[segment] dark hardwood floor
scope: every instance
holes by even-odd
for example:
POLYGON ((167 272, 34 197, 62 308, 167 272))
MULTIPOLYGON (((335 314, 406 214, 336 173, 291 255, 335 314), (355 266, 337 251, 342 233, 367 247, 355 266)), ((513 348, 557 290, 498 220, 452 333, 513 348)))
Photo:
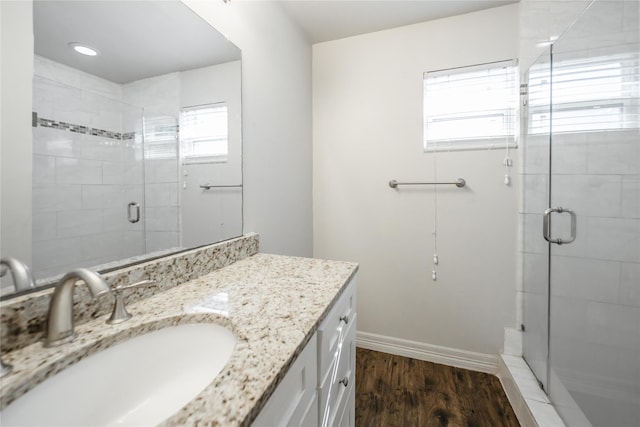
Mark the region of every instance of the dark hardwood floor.
POLYGON ((356 352, 356 410, 355 423, 357 427, 413 427, 519 427, 519 424, 497 377, 491 375, 359 348, 356 352))

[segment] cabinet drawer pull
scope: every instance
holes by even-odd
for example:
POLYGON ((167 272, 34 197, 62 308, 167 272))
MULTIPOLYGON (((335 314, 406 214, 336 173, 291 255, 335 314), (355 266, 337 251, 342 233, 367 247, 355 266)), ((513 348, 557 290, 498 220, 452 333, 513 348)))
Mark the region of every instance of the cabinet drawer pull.
POLYGON ((343 323, 348 324, 349 320, 349 319, 348 315, 341 316, 339 320, 345 322, 343 323))
POLYGON ((346 388, 348 385, 348 377, 345 377, 339 381, 339 383, 344 385, 346 388))

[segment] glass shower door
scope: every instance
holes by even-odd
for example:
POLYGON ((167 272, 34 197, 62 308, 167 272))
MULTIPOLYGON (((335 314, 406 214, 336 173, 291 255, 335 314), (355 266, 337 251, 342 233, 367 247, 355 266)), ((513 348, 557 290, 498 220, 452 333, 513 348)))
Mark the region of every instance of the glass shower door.
POLYGON ((640 138, 638 123, 640 105, 638 91, 639 70, 638 1, 595 1, 578 21, 552 47, 552 102, 550 175, 547 237, 550 242, 549 273, 549 361, 547 376, 549 397, 568 426, 607 426, 631 427, 640 425, 640 138))
POLYGON ((521 208, 522 234, 523 245, 521 254, 523 278, 523 349, 525 360, 546 390, 547 372, 549 313, 549 245, 542 237, 543 213, 549 204, 550 138, 551 112, 551 52, 547 49, 530 68, 525 79, 528 87, 528 95, 523 106, 527 116, 526 132, 524 136, 522 177, 523 197, 521 208))

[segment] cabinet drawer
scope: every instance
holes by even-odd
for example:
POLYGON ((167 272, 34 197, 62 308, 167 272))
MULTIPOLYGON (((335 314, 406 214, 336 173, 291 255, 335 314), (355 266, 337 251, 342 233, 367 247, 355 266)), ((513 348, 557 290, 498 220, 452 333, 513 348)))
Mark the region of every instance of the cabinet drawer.
POLYGON ((356 302, 356 281, 354 277, 347 286, 345 290, 318 329, 318 346, 319 376, 318 381, 321 383, 323 377, 325 377, 330 364, 331 364, 337 347, 339 335, 341 330, 355 323, 356 302))
POLYGON ((355 427, 355 376, 354 381, 349 384, 348 390, 346 394, 343 398, 343 404, 338 408, 336 421, 332 425, 336 427, 355 427))
POLYGON ((332 376, 335 363, 331 363, 327 372, 323 379, 323 383, 320 389, 319 396, 319 411, 322 417, 321 424, 326 417, 328 420, 325 426, 333 426, 340 420, 336 418, 343 413, 349 400, 348 393, 355 381, 355 350, 356 316, 354 312, 354 318, 343 336, 343 347, 338 362, 337 373, 332 383, 332 376))

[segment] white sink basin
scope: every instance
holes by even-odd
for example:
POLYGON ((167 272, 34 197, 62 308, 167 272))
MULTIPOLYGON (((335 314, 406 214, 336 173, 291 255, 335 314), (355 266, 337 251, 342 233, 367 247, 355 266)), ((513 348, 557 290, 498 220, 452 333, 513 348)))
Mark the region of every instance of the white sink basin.
POLYGON ((236 342, 235 338, 229 330, 219 325, 203 323, 172 326, 135 337, 93 355, 64 370, 37 386, 8 406, 0 415, 0 422, 3 427, 18 426, 97 426, 120 425, 156 425, 171 416, 194 398, 218 375, 230 357, 236 342))

